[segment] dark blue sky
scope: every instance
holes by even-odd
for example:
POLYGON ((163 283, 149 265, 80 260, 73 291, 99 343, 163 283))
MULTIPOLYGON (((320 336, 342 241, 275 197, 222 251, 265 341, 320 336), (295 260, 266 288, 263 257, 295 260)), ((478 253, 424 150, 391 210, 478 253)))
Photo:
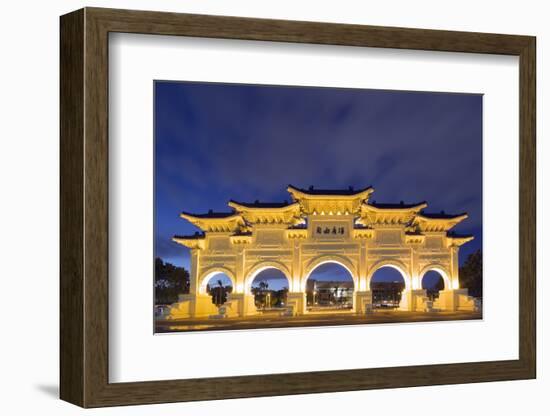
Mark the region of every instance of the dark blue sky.
POLYGON ((230 198, 240 201, 281 201, 291 199, 285 189, 289 183, 299 187, 338 188, 374 186, 375 191, 370 199, 380 202, 428 202, 427 212, 468 213, 470 218, 455 228, 456 232, 474 234, 476 239, 461 248, 460 262, 482 245, 482 96, 477 94, 459 94, 326 88, 156 81, 155 86, 155 255, 177 265, 188 267, 189 255, 185 248, 170 241, 173 234, 190 234, 198 230, 178 216, 180 212, 228 211, 227 203, 230 198))

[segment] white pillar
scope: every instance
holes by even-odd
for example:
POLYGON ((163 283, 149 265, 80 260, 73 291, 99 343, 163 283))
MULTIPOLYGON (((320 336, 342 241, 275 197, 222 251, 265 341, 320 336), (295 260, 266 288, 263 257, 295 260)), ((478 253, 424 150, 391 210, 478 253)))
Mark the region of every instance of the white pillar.
POLYGON ((459 248, 454 246, 450 248, 451 253, 451 277, 450 275, 451 283, 451 287, 446 289, 460 289, 459 276, 459 259, 458 252, 459 248))
POLYGON ((245 251, 242 246, 237 246, 237 250, 235 262, 235 288, 233 288, 233 293, 246 293, 245 282, 245 251))
POLYGON ((357 287, 354 288, 354 291, 359 292, 368 291, 369 289, 367 286, 367 245, 364 239, 359 242, 359 257, 357 287))
POLYGON ((372 312, 372 291, 368 290, 369 291, 362 291, 354 292, 354 304, 355 312, 359 314, 366 314, 372 312))
POLYGON ((292 256, 292 264, 290 270, 291 274, 289 284, 289 293, 294 292, 300 292, 302 288, 301 287, 301 282, 302 264, 301 245, 298 239, 294 239, 292 245, 293 249, 292 256))
POLYGON ((425 307, 425 302, 427 298, 426 290, 420 289, 412 289, 403 291, 399 307, 399 310, 406 311, 424 311, 425 307))
POLYGON ((411 250, 410 267, 411 285, 411 289, 416 290, 422 290, 422 276, 419 275, 418 252, 416 248, 412 246, 411 250))
POLYGON ((245 293, 230 293, 228 296, 225 309, 228 317, 239 317, 255 315, 258 313, 254 300, 254 295, 245 293))
POLYGON ((190 250, 190 283, 189 294, 195 294, 199 293, 200 285, 199 279, 200 259, 200 249, 194 248, 190 250))
POLYGON ((302 315, 306 313, 306 292, 289 292, 287 295, 287 306, 292 309, 292 315, 302 315))

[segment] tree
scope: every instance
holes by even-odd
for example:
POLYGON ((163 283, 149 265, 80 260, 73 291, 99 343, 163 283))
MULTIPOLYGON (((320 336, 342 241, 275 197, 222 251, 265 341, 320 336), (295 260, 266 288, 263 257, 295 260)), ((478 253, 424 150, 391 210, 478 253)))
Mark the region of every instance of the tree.
POLYGON ((462 267, 459 270, 459 275, 461 287, 467 288, 470 296, 482 298, 482 252, 478 249, 477 251, 469 255, 462 267))
POLYGON ((154 283, 155 289, 155 304, 169 304, 177 302, 179 294, 189 293, 190 282, 189 273, 185 268, 176 266, 170 263, 164 261, 160 258, 155 258, 155 265, 154 283))
POLYGON ((286 286, 281 289, 275 292, 275 298, 274 305, 278 307, 282 306, 282 304, 286 304, 287 295, 288 291, 288 286, 287 288, 286 286))
POLYGON ((216 282, 216 286, 211 286, 209 282, 206 287, 207 293, 211 296, 212 304, 218 307, 226 303, 228 295, 232 292, 232 286, 230 285, 224 286, 222 280, 218 279, 216 282))
POLYGON ((221 305, 225 302, 226 298, 225 296, 224 288, 222 280, 217 280, 218 287, 217 294, 218 294, 217 298, 217 302, 215 304, 216 306, 220 306, 221 305), (225 300, 223 298, 225 297, 225 300))
POLYGON ((435 284, 430 288, 427 288, 427 294, 430 299, 431 300, 435 300, 439 295, 440 291, 445 289, 444 279, 440 276, 437 280, 435 284))
POLYGON ((255 296, 255 302, 257 306, 261 307, 265 307, 266 305, 266 292, 269 286, 269 284, 268 283, 264 281, 260 281, 257 287, 252 289, 252 291, 255 296))

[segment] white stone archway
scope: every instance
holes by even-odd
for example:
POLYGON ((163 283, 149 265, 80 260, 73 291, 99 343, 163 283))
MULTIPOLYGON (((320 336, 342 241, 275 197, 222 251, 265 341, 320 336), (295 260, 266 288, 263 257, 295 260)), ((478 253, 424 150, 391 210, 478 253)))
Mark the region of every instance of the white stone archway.
POLYGON ((224 273, 230 278, 234 289, 231 294, 231 313, 240 316, 256 313, 250 288, 255 277, 264 270, 271 268, 281 271, 288 280, 289 290, 287 301, 293 314, 306 313, 306 283, 314 270, 322 264, 335 263, 345 268, 351 275, 354 286, 354 312, 368 314, 372 304, 371 283, 374 273, 382 267, 391 267, 399 271, 405 283, 401 305, 411 311, 426 310, 426 291, 421 289, 421 279, 427 270, 436 270, 444 276, 445 296, 439 301, 440 309, 450 310, 473 308, 472 303, 460 287, 458 277, 458 254, 460 246, 472 240, 474 236, 460 235, 450 232, 452 228, 467 218, 466 214, 425 213, 426 203, 408 204, 379 204, 368 202, 373 188, 339 190, 300 189, 289 185, 292 202, 257 202, 251 203, 229 201, 231 211, 200 214, 181 213, 182 217, 202 231, 189 236, 174 236, 173 241, 188 248, 191 256, 190 268, 191 292, 183 295, 177 307, 172 308, 170 316, 175 319, 193 316, 204 316, 211 312, 206 293, 206 283, 216 273, 224 273))

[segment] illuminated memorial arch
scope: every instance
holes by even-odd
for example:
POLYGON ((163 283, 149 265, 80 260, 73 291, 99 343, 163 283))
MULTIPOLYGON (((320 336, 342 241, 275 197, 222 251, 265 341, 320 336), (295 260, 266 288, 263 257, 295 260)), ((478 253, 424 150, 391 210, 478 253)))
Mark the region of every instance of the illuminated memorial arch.
POLYGON ((329 262, 338 263, 350 272, 354 282, 353 311, 362 314, 371 310, 372 296, 370 281, 374 273, 382 267, 393 267, 401 273, 405 284, 400 303, 400 310, 415 311, 426 310, 428 303, 426 290, 422 289, 422 278, 430 269, 439 272, 444 280, 444 288, 432 307, 442 310, 474 310, 474 301, 459 284, 458 250, 461 245, 473 239, 473 236, 459 235, 449 232, 453 227, 465 219, 467 215, 430 214, 423 211, 428 205, 424 202, 413 204, 381 204, 368 201, 374 188, 338 190, 300 189, 290 185, 287 189, 292 198, 292 203, 229 202, 230 212, 198 214, 181 213, 182 217, 203 231, 190 236, 175 236, 172 240, 191 249, 190 293, 180 296, 179 302, 171 306, 169 317, 173 319, 219 315, 206 290, 206 282, 216 273, 225 273, 231 281, 233 288, 224 307, 223 316, 245 316, 257 313, 251 288, 254 277, 267 268, 275 268, 284 274, 288 281, 287 307, 290 314, 298 315, 306 313, 306 285, 308 277, 317 266, 329 262))

